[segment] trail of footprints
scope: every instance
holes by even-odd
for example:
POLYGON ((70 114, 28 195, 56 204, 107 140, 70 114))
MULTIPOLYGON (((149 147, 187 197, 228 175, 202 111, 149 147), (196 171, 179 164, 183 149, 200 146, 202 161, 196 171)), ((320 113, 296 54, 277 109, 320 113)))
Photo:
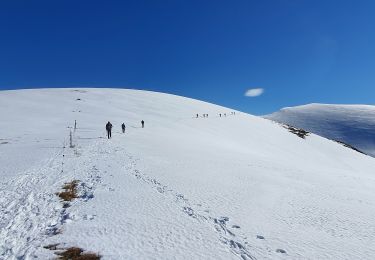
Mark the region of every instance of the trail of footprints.
MULTIPOLYGON (((177 203, 181 204, 181 210, 188 216, 198 220, 199 221, 211 225, 215 229, 219 236, 220 241, 227 246, 228 246, 232 253, 238 256, 244 260, 255 260, 256 258, 250 253, 246 236, 235 234, 240 230, 240 226, 235 224, 230 225, 230 218, 225 216, 215 217, 211 216, 209 209, 195 209, 195 207, 202 208, 201 204, 192 205, 186 197, 182 194, 178 193, 164 185, 155 179, 150 177, 136 169, 136 160, 131 155, 127 155, 131 162, 126 167, 127 172, 134 176, 136 178, 152 186, 160 193, 173 197, 177 203)), ((275 253, 285 254, 287 253, 284 249, 276 249, 275 253)), ((265 237, 257 234, 256 239, 265 240, 265 237)))
POLYGON ((68 209, 75 204, 82 202, 87 202, 94 198, 94 191, 99 184, 102 184, 102 180, 99 174, 99 170, 94 166, 88 170, 88 174, 85 181, 80 181, 78 187, 78 197, 74 201, 70 202, 64 202, 63 207, 59 212, 57 220, 53 221, 47 226, 46 231, 46 236, 53 236, 59 234, 64 224, 77 220, 81 219, 86 220, 93 220, 97 215, 88 215, 78 216, 74 214, 70 213, 68 209))
MULTIPOLYGON (((133 156, 126 154, 130 158, 130 163, 126 166, 127 172, 141 181, 150 185, 158 192, 172 198, 180 205, 182 212, 200 222, 211 226, 218 233, 219 239, 223 244, 227 246, 232 253, 244 260, 255 260, 256 258, 250 253, 246 235, 237 234, 241 229, 240 225, 230 224, 230 218, 225 216, 215 217, 211 215, 209 209, 203 209, 202 204, 196 204, 192 205, 188 199, 184 195, 174 191, 153 178, 139 171, 136 166, 137 159, 134 159, 133 156)), ((46 235, 51 236, 59 234, 63 225, 71 221, 80 219, 87 220, 92 220, 97 216, 93 215, 85 215, 80 217, 68 212, 68 208, 73 204, 88 201, 94 198, 94 191, 99 184, 106 186, 102 181, 99 171, 96 166, 92 166, 92 168, 88 170, 88 174, 85 181, 80 182, 78 190, 79 190, 79 194, 78 198, 61 209, 57 220, 49 224, 46 230, 46 235)), ((275 252, 282 254, 288 253, 282 249, 276 249, 275 252)), ((256 239, 265 240, 263 236, 257 234, 256 239)), ((100 154, 107 153, 102 151, 101 150, 100 154)), ((89 161, 89 165, 93 165, 89 161)), ((114 189, 109 188, 110 191, 114 189)))

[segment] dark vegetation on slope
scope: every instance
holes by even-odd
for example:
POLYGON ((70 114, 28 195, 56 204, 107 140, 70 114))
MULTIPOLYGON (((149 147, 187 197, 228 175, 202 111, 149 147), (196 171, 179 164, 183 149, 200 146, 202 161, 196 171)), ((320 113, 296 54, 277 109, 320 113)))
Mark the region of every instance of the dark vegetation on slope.
POLYGON ((304 139, 311 133, 307 131, 306 130, 289 125, 285 124, 280 124, 290 132, 294 134, 303 139, 304 139))
MULTIPOLYGON (((288 129, 288 131, 298 136, 303 139, 304 139, 311 133, 307 131, 306 130, 289 125, 285 124, 277 123, 279 124, 283 127, 287 129, 288 129)), ((353 146, 344 142, 336 140, 332 140, 344 146, 362 154, 367 155, 367 154, 353 146)))
POLYGON ((344 146, 345 147, 349 148, 353 150, 362 154, 367 155, 367 154, 358 149, 351 145, 341 141, 336 140, 332 140, 344 146))
POLYGON ((265 118, 270 121, 277 124, 286 129, 293 134, 294 134, 303 139, 304 139, 311 133, 301 128, 298 128, 294 126, 283 123, 270 119, 269 119, 265 118))

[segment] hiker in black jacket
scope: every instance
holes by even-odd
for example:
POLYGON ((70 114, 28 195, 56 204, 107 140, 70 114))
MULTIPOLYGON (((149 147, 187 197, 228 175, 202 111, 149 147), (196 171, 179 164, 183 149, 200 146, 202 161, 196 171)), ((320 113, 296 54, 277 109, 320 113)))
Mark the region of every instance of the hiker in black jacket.
POLYGON ((112 124, 108 121, 107 125, 106 123, 106 127, 107 135, 108 139, 112 138, 111 137, 112 124))
POLYGON ((144 121, 142 119, 141 123, 143 129, 144 127, 144 121))
POLYGON ((125 125, 126 124, 122 123, 122 132, 125 133, 125 125))

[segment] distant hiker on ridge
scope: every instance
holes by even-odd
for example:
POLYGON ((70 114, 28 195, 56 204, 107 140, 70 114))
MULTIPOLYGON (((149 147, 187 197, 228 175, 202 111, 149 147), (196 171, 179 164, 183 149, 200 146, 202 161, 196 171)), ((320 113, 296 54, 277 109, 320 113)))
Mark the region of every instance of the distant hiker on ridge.
POLYGON ((107 124, 106 125, 107 136, 109 140, 111 137, 112 124, 111 124, 109 120, 107 124))
POLYGON ((125 124, 123 122, 121 126, 122 126, 122 132, 125 133, 125 124))
POLYGON ((144 121, 142 119, 141 123, 143 129, 144 127, 144 121))
POLYGON ((200 115, 196 114, 196 118, 200 117, 198 116, 200 115))

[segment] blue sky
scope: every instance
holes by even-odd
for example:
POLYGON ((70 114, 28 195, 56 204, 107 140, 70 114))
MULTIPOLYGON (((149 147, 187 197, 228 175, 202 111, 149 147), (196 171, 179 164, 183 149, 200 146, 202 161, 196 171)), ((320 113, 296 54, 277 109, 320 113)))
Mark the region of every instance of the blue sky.
POLYGON ((248 0, 238 1, 178 0, 122 1, 70 0, 58 1, 18 0, 0 2, 0 89, 34 88, 39 87, 118 87, 142 89, 165 92, 191 97, 227 106, 255 114, 266 114, 284 107, 316 102, 325 103, 348 103, 375 104, 375 1, 326 0, 322 1, 286 0, 248 0), (252 88, 265 88, 263 95, 256 97, 245 97, 243 93, 252 88))

